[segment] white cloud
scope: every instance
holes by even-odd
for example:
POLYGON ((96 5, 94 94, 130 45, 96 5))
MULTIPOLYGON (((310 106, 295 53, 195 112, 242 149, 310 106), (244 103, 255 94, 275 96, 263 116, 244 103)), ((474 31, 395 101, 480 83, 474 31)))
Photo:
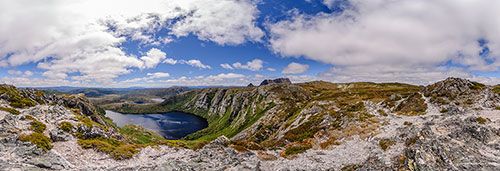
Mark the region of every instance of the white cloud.
POLYGON ((203 64, 200 60, 190 59, 192 60, 177 60, 170 58, 168 58, 161 63, 173 64, 171 65, 180 64, 186 64, 191 66, 200 68, 201 69, 211 69, 211 66, 203 64))
POLYGON ((161 51, 161 50, 154 48, 151 49, 151 50, 147 52, 146 56, 144 56, 140 58, 144 63, 143 68, 153 68, 158 64, 164 59, 166 58, 166 53, 161 51))
POLYGON ((26 71, 24 72, 16 70, 8 70, 8 74, 11 75, 15 76, 30 77, 34 75, 34 73, 30 71, 26 71))
POLYGON ((170 58, 166 58, 168 59, 165 59, 162 63, 172 64, 173 65, 177 64, 178 61, 174 59, 170 58))
POLYGON ((309 70, 309 65, 306 64, 302 64, 293 62, 288 65, 288 66, 283 69, 281 73, 284 74, 299 74, 307 72, 308 68, 309 70))
POLYGON ((23 75, 23 77, 30 77, 34 75, 34 73, 30 71, 25 71, 23 75))
MULTIPOLYGON (((271 35, 270 46, 273 51, 284 56, 297 57, 303 57, 324 63, 334 65, 334 69, 321 74, 325 76, 330 76, 332 80, 382 80, 399 81, 425 79, 429 75, 435 79, 456 73, 453 68, 449 65, 442 69, 443 65, 449 62, 455 65, 464 66, 466 70, 462 71, 458 75, 466 74, 472 71, 481 71, 486 72, 497 71, 500 65, 500 22, 500 1, 492 0, 470 1, 435 0, 407 0, 403 1, 383 0, 372 1, 360 0, 349 0, 351 6, 342 13, 309 15, 297 14, 290 19, 267 25, 271 35), (487 45, 491 51, 487 57, 478 55, 482 49, 478 42, 479 38, 487 40, 487 45)), ((334 1, 326 0, 327 4, 334 1)))
POLYGON ((144 81, 148 82, 152 82, 156 81, 153 79, 156 79, 170 77, 170 74, 168 73, 161 72, 157 72, 155 73, 149 73, 145 74, 149 77, 144 77, 128 79, 120 82, 120 83, 124 84, 131 83, 141 82, 144 81))
POLYGON ((220 64, 221 67, 225 69, 233 70, 234 68, 230 65, 226 63, 222 64, 220 64))
POLYGON ((8 74, 11 75, 21 75, 22 73, 22 71, 12 70, 8 70, 8 74))
POLYGON ((180 63, 187 64, 191 66, 200 68, 201 69, 210 69, 212 68, 208 65, 203 64, 200 60, 196 60, 192 59, 193 60, 186 60, 188 61, 182 60, 181 59, 180 63))
MULTIPOLYGON (((258 71, 262 69, 263 65, 263 61, 259 59, 255 59, 253 60, 248 62, 244 65, 239 62, 233 63, 232 66, 233 67, 236 69, 246 69, 252 71, 258 71)), ((226 65, 230 65, 228 64, 223 64, 226 65)))
MULTIPOLYGON (((37 63, 39 68, 45 70, 42 75, 51 78, 67 78, 67 74, 76 75, 70 79, 98 82, 112 82, 114 78, 131 72, 136 68, 141 69, 154 67, 158 62, 164 58, 163 52, 153 49, 145 57, 138 57, 127 53, 120 47, 123 42, 133 40, 140 41, 142 45, 157 45, 171 42, 173 37, 185 36, 192 34, 202 40, 215 42, 222 45, 231 44, 239 44, 249 41, 259 41, 264 34, 255 24, 255 20, 259 12, 254 1, 229 0, 222 2, 215 0, 151 0, 146 3, 138 1, 126 0, 119 3, 108 0, 94 0, 76 1, 56 0, 40 2, 34 2, 26 0, 0 1, 0 45, 0 67, 16 66, 32 62, 37 63), (155 33, 162 29, 167 29, 170 35, 166 37, 157 37, 155 33)), ((210 68, 196 61, 186 61, 187 64, 204 68, 210 68)))
POLYGON ((168 73, 161 72, 158 72, 154 73, 148 73, 146 74, 151 77, 148 78, 154 79, 157 78, 161 78, 170 77, 170 74, 168 73))
POLYGON ((272 71, 273 72, 277 70, 273 68, 272 68, 267 68, 268 71, 272 71))
POLYGON ((213 75, 206 77, 206 79, 211 80, 215 80, 230 79, 241 78, 245 77, 245 76, 241 74, 229 73, 226 74, 222 73, 223 74, 213 75))

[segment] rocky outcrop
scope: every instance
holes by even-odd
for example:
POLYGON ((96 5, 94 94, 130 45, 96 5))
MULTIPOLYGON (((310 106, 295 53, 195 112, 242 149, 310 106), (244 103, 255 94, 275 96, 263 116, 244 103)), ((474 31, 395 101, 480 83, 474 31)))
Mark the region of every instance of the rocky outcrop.
MULTIPOLYGON (((299 84, 269 84, 265 86, 196 89, 168 98, 160 104, 148 106, 148 110, 159 109, 164 111, 179 110, 207 118, 210 124, 208 128, 188 136, 184 139, 212 140, 198 150, 172 147, 161 145, 143 148, 129 159, 117 160, 103 153, 90 149, 84 149, 78 145, 78 139, 93 139, 99 137, 119 137, 118 131, 100 124, 96 118, 102 118, 83 96, 47 97, 45 104, 37 103, 32 107, 18 108, 20 115, 0 110, 0 170, 29 169, 96 170, 500 170, 500 111, 494 107, 500 105, 498 95, 492 87, 460 79, 451 78, 425 87, 393 83, 354 83, 336 84, 324 82, 314 82, 299 84), (53 148, 46 151, 29 142, 20 141, 18 135, 32 133, 28 114, 48 127, 41 133, 51 139, 53 148), (79 134, 70 134, 59 127, 61 122, 68 122, 76 126, 70 130, 79 134)), ((0 106, 11 107, 8 101, 2 100, 0 106)))
POLYGON ((291 84, 291 81, 287 78, 277 78, 279 79, 269 80, 265 80, 261 82, 260 86, 262 86, 270 84, 291 84))

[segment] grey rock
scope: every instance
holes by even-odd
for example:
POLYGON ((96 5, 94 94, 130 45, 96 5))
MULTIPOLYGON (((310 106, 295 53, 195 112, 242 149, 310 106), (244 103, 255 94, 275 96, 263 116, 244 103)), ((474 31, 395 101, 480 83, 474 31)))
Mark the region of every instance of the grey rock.
POLYGON ((56 128, 49 131, 51 140, 55 142, 64 141, 68 141, 72 139, 72 136, 69 134, 65 132, 64 131, 57 128, 56 128))
POLYGON ((270 80, 266 80, 262 81, 260 85, 258 86, 262 86, 270 84, 291 84, 291 81, 287 78, 277 78, 279 79, 270 80))

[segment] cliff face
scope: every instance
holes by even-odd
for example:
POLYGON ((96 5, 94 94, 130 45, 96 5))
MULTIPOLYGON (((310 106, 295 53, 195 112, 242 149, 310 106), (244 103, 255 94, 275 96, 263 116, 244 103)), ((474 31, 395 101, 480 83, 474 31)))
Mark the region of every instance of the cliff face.
MULTIPOLYGON (((211 140, 221 135, 231 138, 236 145, 251 149, 256 149, 282 147, 281 156, 286 157, 302 153, 312 155, 305 150, 332 150, 337 151, 343 148, 349 149, 336 155, 360 156, 354 160, 364 164, 354 164, 348 167, 388 169, 392 168, 423 169, 435 168, 450 169, 459 169, 496 168, 496 166, 483 163, 488 160, 500 162, 500 157, 490 155, 489 150, 500 152, 496 147, 499 143, 500 114, 497 110, 500 105, 499 88, 485 85, 467 80, 455 78, 450 78, 425 87, 394 83, 377 84, 373 83, 354 83, 336 84, 325 82, 314 82, 299 84, 272 84, 256 87, 234 88, 212 88, 195 90, 167 99, 162 105, 164 109, 188 112, 207 118, 210 124, 208 128, 186 137, 185 139, 211 140), (480 148, 480 152, 474 154, 470 152, 480 148)), ((338 156, 333 158, 340 161, 338 156)))
MULTIPOLYGON (((83 96, 48 96, 33 90, 1 89, 0 96, 0 170, 44 168, 57 169, 105 169, 118 170, 137 169, 180 170, 184 169, 201 170, 208 168, 216 170, 281 170, 286 169, 329 170, 499 170, 500 156, 500 86, 488 86, 462 79, 450 78, 425 87, 394 83, 347 83, 337 84, 319 81, 299 84, 272 84, 256 87, 216 88, 197 89, 172 96, 160 104, 144 105, 125 105, 116 109, 125 112, 145 113, 150 112, 185 111, 208 119, 210 127, 185 137, 185 140, 213 141, 198 151, 168 146, 166 142, 154 148, 123 143, 132 137, 119 133, 83 96), (77 126, 71 127, 67 133, 63 121, 77 126), (28 141, 35 136, 39 141, 28 141), (46 146, 45 142, 51 142, 51 146, 46 146)), ((133 126, 131 132, 138 132, 133 126)))

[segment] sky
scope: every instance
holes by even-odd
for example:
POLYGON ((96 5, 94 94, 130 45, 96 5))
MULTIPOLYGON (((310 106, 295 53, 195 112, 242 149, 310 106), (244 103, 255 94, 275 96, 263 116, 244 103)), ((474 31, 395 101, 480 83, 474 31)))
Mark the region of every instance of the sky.
POLYGON ((265 79, 288 77, 295 83, 319 80, 334 82, 398 82, 425 85, 450 77, 460 77, 492 85, 500 83, 500 1, 496 0, 268 0, 48 0, 0 0, 0 83, 11 84, 24 87, 65 86, 90 87, 159 87, 182 86, 244 86, 250 83, 258 84, 265 79))

